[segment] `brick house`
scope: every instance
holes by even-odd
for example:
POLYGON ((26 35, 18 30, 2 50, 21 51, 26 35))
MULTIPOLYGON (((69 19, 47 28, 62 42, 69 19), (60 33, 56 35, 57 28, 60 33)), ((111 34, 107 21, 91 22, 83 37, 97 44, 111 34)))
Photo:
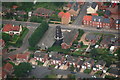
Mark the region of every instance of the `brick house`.
POLYGON ((89 7, 87 9, 87 14, 89 14, 96 13, 96 12, 98 9, 98 4, 96 2, 92 2, 94 3, 91 3, 89 7))
POLYGON ((115 29, 120 29, 120 19, 119 19, 115 20, 114 26, 115 24, 115 29))
POLYGON ((87 16, 87 15, 83 17, 83 22, 82 20, 83 25, 91 25, 92 27, 92 16, 87 16))
POLYGON ((102 23, 103 28, 111 28, 111 24, 112 26, 111 22, 109 18, 103 18, 103 25, 102 23))
POLYGON ((52 14, 56 13, 55 12, 51 10, 43 8, 38 8, 34 11, 33 11, 32 15, 36 16, 47 17, 45 18, 52 16, 52 14))
POLYGON ((26 52, 22 54, 17 54, 16 57, 16 61, 20 63, 23 62, 28 62, 28 61, 30 54, 29 52, 26 52))
POLYGON ((91 69, 93 67, 94 63, 94 59, 88 58, 88 60, 87 58, 83 64, 82 63, 82 68, 85 69, 91 69))
POLYGON ((3 70, 9 74, 11 74, 14 70, 13 69, 13 65, 9 63, 7 63, 3 66, 3 70))
POLYGON ((21 25, 19 26, 15 26, 11 24, 7 24, 3 27, 2 32, 3 32, 7 33, 11 35, 18 34, 19 36, 22 30, 22 26, 21 25))
POLYGON ((94 27, 98 27, 102 28, 103 26, 102 27, 103 19, 101 16, 92 16, 92 26, 94 27))
POLYGON ((78 36, 78 30, 74 29, 68 29, 70 30, 66 29, 62 29, 63 34, 64 38, 63 39, 63 43, 61 45, 62 49, 67 49, 71 47, 73 42, 74 42, 74 39, 75 41, 78 36))
POLYGON ((48 54, 44 53, 41 53, 38 52, 34 53, 34 59, 41 61, 39 62, 44 62, 48 60, 48 54))
POLYGON ((106 62, 102 60, 100 60, 94 65, 93 70, 94 71, 103 70, 105 66, 106 62))

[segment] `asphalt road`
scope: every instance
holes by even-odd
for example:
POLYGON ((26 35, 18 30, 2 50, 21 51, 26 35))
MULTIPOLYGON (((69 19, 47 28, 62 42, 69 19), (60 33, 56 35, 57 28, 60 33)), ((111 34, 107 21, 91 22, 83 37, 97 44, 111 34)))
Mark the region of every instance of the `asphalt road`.
MULTIPOLYGON (((46 67, 40 66, 41 67, 37 66, 36 67, 36 68, 31 71, 29 75, 29 77, 35 76, 37 78, 44 78, 44 76, 55 73, 56 74, 63 75, 67 75, 71 73, 71 71, 67 71, 58 69, 54 69, 50 70, 46 67)), ((92 75, 87 74, 79 72, 78 72, 75 74, 77 78, 92 78, 92 75)))
POLYGON ((83 4, 80 11, 80 12, 78 16, 74 22, 73 21, 73 25, 82 25, 83 16, 85 16, 87 12, 87 7, 89 4, 87 1, 84 6, 83 4))

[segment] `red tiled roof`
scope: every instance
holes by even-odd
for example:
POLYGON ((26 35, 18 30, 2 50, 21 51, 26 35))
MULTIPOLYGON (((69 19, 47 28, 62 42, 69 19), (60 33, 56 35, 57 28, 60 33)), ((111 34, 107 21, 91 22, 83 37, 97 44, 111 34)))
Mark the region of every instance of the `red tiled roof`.
POLYGON ((67 7, 71 8, 69 7, 73 6, 69 3, 68 5, 67 3, 67 7))
POLYGON ((64 12, 59 12, 58 15, 60 18, 64 15, 64 12))
POLYGON ((2 39, 0 39, 0 44, 2 47, 5 46, 5 41, 2 39))
POLYGON ((18 26, 14 26, 11 24, 6 24, 3 28, 2 32, 3 30, 3 32, 14 31, 19 31, 20 29, 20 27, 18 26))
POLYGON ((92 13, 92 15, 98 16, 98 14, 96 13, 92 13))
POLYGON ((15 5, 11 8, 15 9, 19 7, 18 6, 15 5))
POLYGON ((8 75, 7 74, 6 72, 2 70, 2 76, 1 74, 2 78, 6 78, 4 77, 8 75))
POLYGON ((13 67, 13 65, 9 63, 8 63, 4 65, 3 69, 7 71, 11 71, 13 67))
POLYGON ((83 20, 90 21, 92 20, 92 16, 84 16, 83 20))
POLYGON ((70 16, 70 13, 66 12, 67 13, 63 13, 65 14, 61 17, 66 18, 70 18, 71 14, 70 16))
POLYGON ((23 54, 17 54, 16 58, 23 59, 27 59, 27 56, 31 53, 27 52, 23 54))
POLYGON ((13 55, 11 56, 7 57, 11 59, 14 60, 15 59, 17 55, 13 55))

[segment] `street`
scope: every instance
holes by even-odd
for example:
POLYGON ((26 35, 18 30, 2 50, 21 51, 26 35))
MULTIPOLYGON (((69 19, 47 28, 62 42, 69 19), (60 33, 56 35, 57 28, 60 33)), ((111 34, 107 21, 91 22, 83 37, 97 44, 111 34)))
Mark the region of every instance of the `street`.
MULTIPOLYGON (((43 77, 50 74, 54 74, 65 75, 71 74, 71 71, 67 71, 58 69, 55 69, 49 70, 48 67, 39 66, 35 66, 37 67, 31 71, 29 75, 29 77, 35 76, 37 78, 45 78, 43 77)), ((92 78, 92 75, 86 74, 84 73, 78 72, 75 74, 77 78, 92 78)))

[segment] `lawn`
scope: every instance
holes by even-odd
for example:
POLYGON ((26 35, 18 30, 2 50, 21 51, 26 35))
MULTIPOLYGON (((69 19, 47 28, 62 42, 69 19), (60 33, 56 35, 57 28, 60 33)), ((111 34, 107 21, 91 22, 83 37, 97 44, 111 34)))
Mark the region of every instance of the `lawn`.
POLYGON ((71 51, 68 49, 62 49, 61 46, 53 46, 49 48, 48 47, 48 51, 54 51, 66 53, 69 53, 71 51))
POLYGON ((85 73, 89 74, 92 70, 93 69, 85 69, 84 72, 85 73))
POLYGON ((46 75, 45 78, 56 78, 58 77, 54 74, 49 74, 51 75, 46 75))

